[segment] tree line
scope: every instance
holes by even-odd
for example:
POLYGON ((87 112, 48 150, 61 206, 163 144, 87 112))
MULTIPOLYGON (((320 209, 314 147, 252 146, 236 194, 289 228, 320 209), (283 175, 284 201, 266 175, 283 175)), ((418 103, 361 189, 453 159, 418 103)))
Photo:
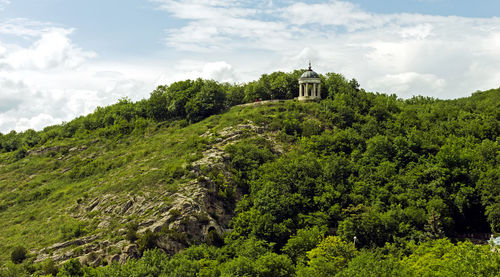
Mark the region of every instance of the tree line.
MULTIPOLYGON (((187 124, 195 122, 233 106, 258 100, 283 99, 292 99, 298 96, 298 79, 305 70, 297 70, 288 73, 278 72, 262 75, 258 80, 243 84, 232 84, 200 79, 180 81, 167 85, 158 86, 151 94, 149 98, 134 102, 126 98, 121 99, 115 104, 105 107, 99 107, 91 114, 79 117, 69 122, 46 127, 41 132, 30 129, 19 133, 13 130, 6 134, 0 133, 0 152, 11 152, 18 151, 18 157, 23 157, 28 149, 41 145, 49 141, 87 135, 91 132, 100 137, 114 137, 124 134, 130 134, 134 129, 141 130, 150 123, 177 120, 186 120, 187 124)), ((355 80, 347 81, 341 74, 329 73, 321 77, 323 81, 322 95, 327 97, 337 92, 342 92, 359 89, 359 85, 355 80)))

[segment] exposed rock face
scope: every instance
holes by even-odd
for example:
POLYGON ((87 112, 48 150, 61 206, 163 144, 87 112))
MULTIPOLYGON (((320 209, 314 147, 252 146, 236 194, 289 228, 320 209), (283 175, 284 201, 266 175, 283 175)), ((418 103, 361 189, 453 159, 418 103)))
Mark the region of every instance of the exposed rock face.
MULTIPOLYGON (((217 195, 217 189, 215 184, 206 173, 215 170, 223 174, 225 181, 231 184, 232 177, 227 165, 228 158, 224 151, 224 147, 241 139, 243 135, 260 136, 273 141, 272 134, 266 133, 262 127, 250 123, 239 125, 235 128, 229 127, 224 129, 217 134, 208 132, 202 135, 207 137, 215 143, 204 152, 202 158, 193 162, 190 166, 191 179, 184 177, 185 183, 179 186, 177 192, 166 189, 162 191, 143 191, 142 195, 120 194, 107 194, 83 200, 71 208, 69 212, 75 218, 81 221, 99 220, 95 235, 55 244, 38 252, 37 262, 50 258, 57 263, 61 263, 69 259, 78 257, 83 264, 94 266, 115 262, 123 263, 132 258, 138 258, 140 254, 138 246, 125 240, 126 228, 132 217, 138 227, 137 233, 140 237, 148 230, 160 234, 156 240, 156 245, 169 254, 174 254, 191 244, 205 241, 210 230, 221 234, 226 231, 229 221, 233 215, 233 210, 224 199, 217 195), (123 240, 116 242, 103 240, 112 233, 114 238, 122 236, 123 240)), ((280 148, 276 146, 275 152, 282 152, 280 148)), ((69 151, 81 150, 77 148, 69 151)))

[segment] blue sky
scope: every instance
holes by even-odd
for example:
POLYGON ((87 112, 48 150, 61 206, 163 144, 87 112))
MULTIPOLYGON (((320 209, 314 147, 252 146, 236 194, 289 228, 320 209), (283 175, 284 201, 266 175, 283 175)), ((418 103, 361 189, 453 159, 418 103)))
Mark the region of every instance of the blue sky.
POLYGON ((289 71, 306 66, 308 60, 312 60, 314 69, 321 73, 336 72, 358 80, 365 90, 394 93, 403 98, 419 95, 447 98, 465 97, 477 90, 499 87, 500 80, 500 1, 402 0, 382 1, 364 0, 352 1, 322 0, 315 1, 143 0, 0 0, 0 131, 38 129, 91 112, 98 106, 108 105, 123 97, 137 100, 147 97, 155 86, 189 78, 200 77, 232 82, 244 82, 256 79, 262 74, 279 70, 289 71))

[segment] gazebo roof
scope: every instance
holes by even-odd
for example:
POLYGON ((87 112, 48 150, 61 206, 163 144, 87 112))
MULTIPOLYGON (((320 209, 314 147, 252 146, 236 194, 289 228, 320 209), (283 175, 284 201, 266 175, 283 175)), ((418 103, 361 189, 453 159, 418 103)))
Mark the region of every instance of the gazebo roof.
POLYGON ((299 80, 302 79, 308 78, 306 79, 315 78, 320 78, 318 74, 311 69, 311 65, 309 62, 309 67, 307 71, 303 73, 299 79, 299 80))

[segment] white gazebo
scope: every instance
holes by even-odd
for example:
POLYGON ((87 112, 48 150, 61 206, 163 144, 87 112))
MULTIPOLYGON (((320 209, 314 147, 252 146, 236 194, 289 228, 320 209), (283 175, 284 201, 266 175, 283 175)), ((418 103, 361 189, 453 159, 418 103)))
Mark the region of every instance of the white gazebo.
POLYGON ((320 95, 321 87, 321 80, 318 74, 311 69, 311 65, 309 62, 309 67, 307 71, 303 73, 299 79, 299 95, 298 100, 304 101, 305 100, 310 100, 321 99, 321 93, 320 95))

